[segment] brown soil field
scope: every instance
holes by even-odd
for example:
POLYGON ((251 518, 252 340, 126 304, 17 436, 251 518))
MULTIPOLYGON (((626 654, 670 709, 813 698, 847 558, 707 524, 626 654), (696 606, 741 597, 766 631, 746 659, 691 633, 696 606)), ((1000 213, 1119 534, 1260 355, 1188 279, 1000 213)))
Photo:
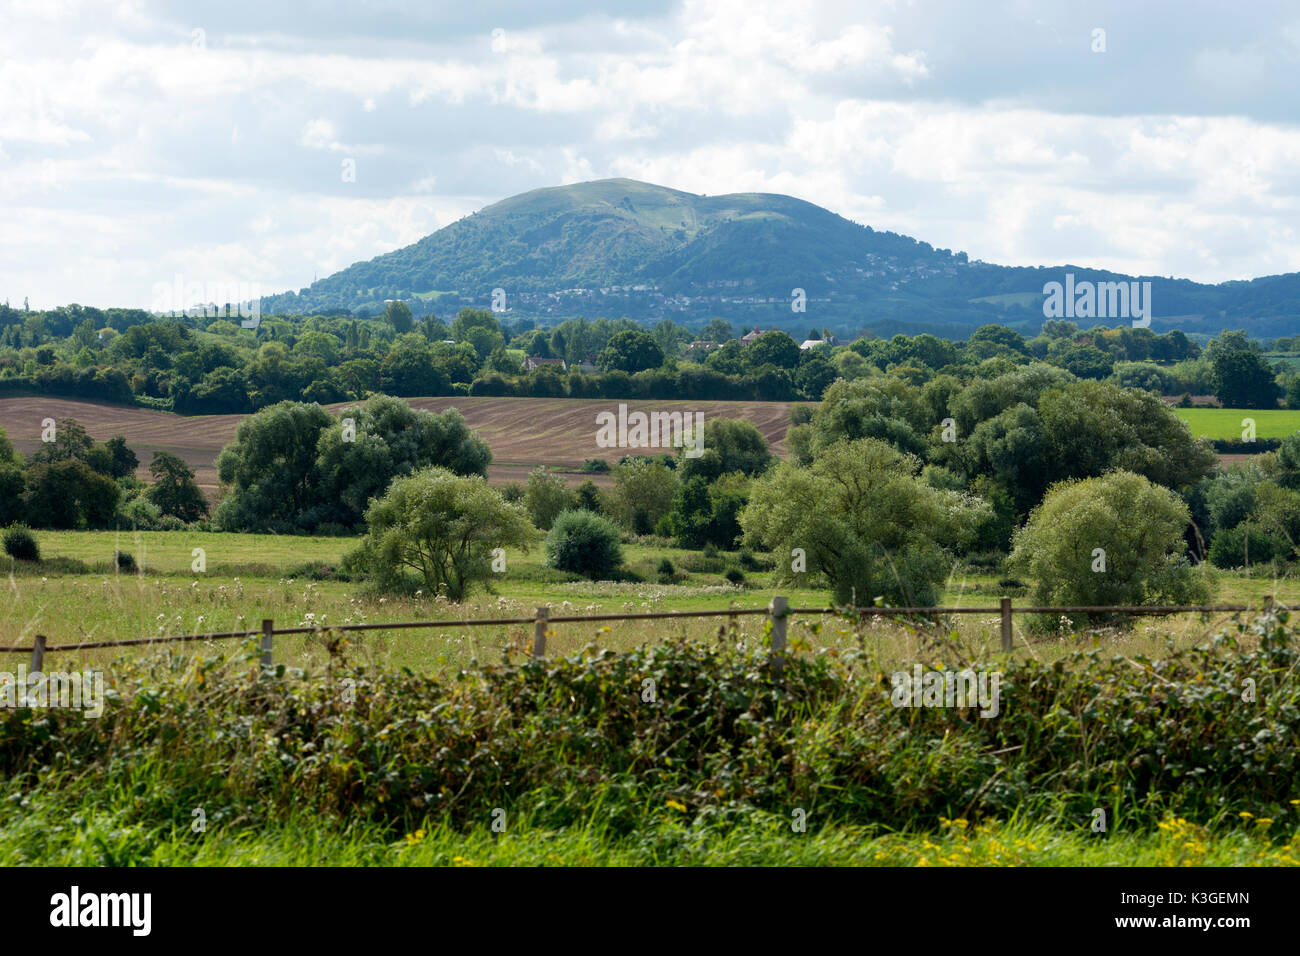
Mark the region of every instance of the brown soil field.
MULTIPOLYGON (((620 400, 470 397, 406 398, 413 407, 438 412, 454 407, 463 414, 468 424, 487 441, 494 455, 488 478, 495 485, 525 480, 529 471, 540 464, 561 471, 572 471, 567 480, 574 485, 589 477, 600 485, 608 484, 608 476, 575 474, 586 458, 604 458, 612 464, 625 453, 659 454, 659 450, 603 449, 596 445, 596 415, 607 410, 616 413, 620 400)), ((0 423, 17 449, 29 454, 39 446, 42 419, 74 418, 99 442, 121 434, 142 462, 136 475, 149 481, 148 466, 154 451, 168 451, 184 459, 195 471, 198 482, 211 501, 220 498, 215 463, 220 450, 233 439, 242 415, 186 416, 145 409, 41 397, 0 398, 0 423)), ((627 400, 628 411, 701 411, 707 420, 717 417, 748 418, 763 433, 775 455, 786 456, 785 438, 792 402, 671 402, 627 400)), ((355 403, 328 406, 333 412, 355 403)))

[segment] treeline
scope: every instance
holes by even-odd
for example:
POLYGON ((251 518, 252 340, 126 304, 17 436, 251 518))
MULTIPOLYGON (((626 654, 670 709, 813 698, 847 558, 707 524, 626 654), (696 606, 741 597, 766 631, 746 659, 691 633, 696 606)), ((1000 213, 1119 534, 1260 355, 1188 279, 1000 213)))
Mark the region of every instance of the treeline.
POLYGON ((111 529, 174 530, 207 517, 209 508, 192 471, 182 458, 167 452, 157 452, 150 464, 151 484, 134 477, 140 461, 121 436, 97 444, 74 419, 65 419, 47 427, 42 436, 42 446, 28 458, 18 453, 0 427, 0 526, 19 524, 56 529, 111 529))
POLYGON ((406 397, 458 395, 646 399, 817 401, 835 380, 851 381, 891 372, 919 383, 937 374, 986 376, 1039 361, 1082 377, 1169 395, 1214 395, 1229 407, 1300 407, 1300 378, 1282 363, 1270 364, 1262 345, 1240 332, 1226 332, 1202 348, 1178 330, 1162 335, 1133 327, 1081 329, 1066 320, 1046 320, 1039 335, 1027 339, 1007 326, 983 325, 962 342, 924 334, 880 339, 866 334, 846 346, 815 327, 807 337, 828 343, 804 349, 786 332, 769 331, 745 344, 725 319, 690 328, 665 320, 646 328, 626 319, 569 320, 550 328, 536 328, 532 320, 506 321, 485 310, 461 309, 448 325, 431 313, 418 319, 399 301, 373 321, 345 315, 267 316, 256 329, 242 327, 236 317, 156 318, 140 310, 101 310, 72 306, 35 314, 0 306, 0 395, 40 394, 100 401, 137 403, 187 414, 249 413, 287 400, 326 403, 363 400, 376 392, 406 397), (529 372, 522 368, 527 357, 547 360, 529 372))

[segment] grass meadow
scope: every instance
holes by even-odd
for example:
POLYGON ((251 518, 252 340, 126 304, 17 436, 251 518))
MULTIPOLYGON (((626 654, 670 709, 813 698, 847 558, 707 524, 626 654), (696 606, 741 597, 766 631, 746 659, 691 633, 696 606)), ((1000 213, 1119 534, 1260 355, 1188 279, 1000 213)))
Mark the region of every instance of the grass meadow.
POLYGON ((1197 407, 1199 408, 1174 408, 1177 415, 1189 424, 1194 435, 1215 440, 1242 440, 1244 430, 1243 419, 1249 418, 1254 419, 1257 439, 1282 439, 1300 429, 1300 410, 1284 409, 1238 409, 1197 407))
MULTIPOLYGON (((969 813, 956 777, 997 780, 967 764, 998 745, 959 742, 969 727, 958 722, 913 747, 876 720, 857 726, 876 705, 866 684, 841 703, 815 703, 822 678, 808 678, 808 698, 774 699, 772 713, 798 760, 832 795, 798 797, 816 809, 804 833, 758 789, 720 797, 736 778, 786 780, 776 756, 731 752, 729 707, 744 719, 769 705, 743 703, 767 638, 765 618, 757 615, 677 621, 563 623, 552 626, 545 671, 521 678, 532 625, 364 632, 331 649, 325 633, 276 638, 285 716, 271 718, 262 696, 247 697, 252 639, 49 654, 46 669, 101 668, 108 686, 135 698, 116 730, 31 718, 9 727, 0 815, 0 864, 7 865, 918 865, 1296 865, 1300 856, 1300 800, 1233 804, 1215 811, 1115 800, 1110 835, 1090 833, 1084 813, 1049 808, 1097 805, 1102 798, 1066 790, 1051 797, 969 813), (663 727, 708 727, 716 736, 686 748, 729 763, 691 768, 635 772, 587 764, 619 749, 621 738, 587 748, 585 734, 617 734, 619 698, 608 681, 626 657, 634 669, 699 667, 701 693, 719 697, 663 727), (474 738, 467 758, 520 763, 481 797, 486 808, 520 788, 507 833, 492 832, 485 810, 388 812, 385 794, 462 734, 474 738), (464 713, 421 743, 382 742, 439 709, 331 718, 291 746, 292 722, 334 705, 313 696, 338 677, 341 654, 360 675, 409 675, 375 697, 406 708, 430 691, 464 713), (843 759, 902 761, 873 784, 839 781, 843 759), (513 688, 470 700, 455 688, 486 681, 504 663, 513 688), (616 695, 586 713, 560 714, 578 687, 616 695), (201 835, 188 826, 193 806, 207 807, 212 823, 201 835), (483 714, 490 699, 511 711, 511 718, 483 714), (349 784, 343 778, 374 760, 370 775, 349 784), (310 768, 320 747, 331 776, 310 768), (492 736, 507 725, 518 738, 496 744, 492 736), (735 665, 715 674, 714 655, 735 665), (859 794, 841 806, 835 792, 859 794)), ((508 571, 460 606, 432 598, 379 596, 336 570, 357 539, 202 533, 38 532, 43 564, 10 566, 0 607, 0 646, 28 645, 37 632, 57 643, 257 629, 264 617, 286 627, 526 616, 546 604, 554 615, 765 607, 778 592, 795 607, 824 608, 828 593, 815 582, 777 587, 769 570, 748 570, 742 588, 722 576, 739 556, 681 551, 650 539, 624 545, 627 566, 644 581, 588 582, 544 568, 539 550, 507 553, 508 571), (678 569, 674 584, 655 579, 663 557, 678 569), (132 553, 135 572, 116 571, 116 550, 132 553), (195 548, 202 550, 207 570, 193 571, 195 548)), ((999 653, 997 615, 960 615, 935 623, 870 620, 859 627, 833 614, 804 613, 789 624, 790 653, 801 662, 868 660, 873 678, 910 665, 1050 668, 1057 660, 1088 681, 1099 660, 1098 688, 1205 645, 1209 635, 1233 624, 1230 615, 1141 618, 1124 628, 1036 630, 1018 616, 1013 661, 999 653)), ((1221 572, 1218 602, 1259 604, 1267 594, 1288 607, 1300 599, 1294 578, 1221 572)), ((956 567, 941 603, 992 607, 1007 589, 993 576, 956 567)), ((1245 629, 1234 639, 1242 654, 1260 654, 1261 632, 1245 629)), ((1141 715, 1147 687, 1114 692, 1141 715)), ((1084 734, 1081 786, 1100 786, 1085 765, 1096 757, 1084 734)), ((1072 705, 1045 704, 1044 730, 1072 705)), ((1128 770, 1113 771, 1116 789, 1139 786, 1128 770)), ((1080 771, 1064 762, 1041 779, 1058 780, 1080 771)), ((1155 728, 1141 747, 1158 747, 1171 730, 1155 728)), ((1045 749, 1064 759, 1074 737, 1045 749)), ((454 777, 483 787, 482 769, 454 777)), ((0 668, 12 670, 27 655, 11 654, 0 668)))

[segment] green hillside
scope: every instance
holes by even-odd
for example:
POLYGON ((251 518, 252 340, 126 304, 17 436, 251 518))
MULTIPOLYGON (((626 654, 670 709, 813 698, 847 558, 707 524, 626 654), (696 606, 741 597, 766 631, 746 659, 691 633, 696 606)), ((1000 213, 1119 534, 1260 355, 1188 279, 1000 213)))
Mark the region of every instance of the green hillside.
MULTIPOLYGON (((308 289, 264 298, 262 308, 267 313, 343 309, 374 314, 390 299, 417 300, 444 315, 466 305, 489 307, 493 289, 504 289, 514 315, 692 320, 718 315, 742 324, 808 326, 807 315, 840 327, 961 335, 984 323, 996 322, 1035 331, 1042 321, 1042 286, 1072 271, 1079 281, 1130 281, 1133 277, 1075 266, 1032 268, 994 266, 896 233, 876 231, 808 202, 784 195, 757 193, 704 196, 626 179, 610 179, 534 190, 494 203, 408 246, 350 267, 313 283, 308 289), (807 294, 806 314, 791 311, 791 296, 796 287, 807 294)), ((1214 286, 1150 276, 1156 329, 1215 332, 1222 328, 1245 328, 1257 335, 1283 335, 1300 320, 1300 275, 1286 275, 1214 286)))

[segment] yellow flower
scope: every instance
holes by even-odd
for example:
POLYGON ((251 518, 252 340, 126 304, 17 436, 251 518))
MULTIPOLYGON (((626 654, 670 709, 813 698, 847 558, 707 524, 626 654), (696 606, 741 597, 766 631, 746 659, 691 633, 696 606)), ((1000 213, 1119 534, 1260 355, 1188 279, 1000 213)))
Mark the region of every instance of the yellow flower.
POLYGON ((687 810, 686 806, 675 800, 668 800, 666 806, 683 813, 687 810))

